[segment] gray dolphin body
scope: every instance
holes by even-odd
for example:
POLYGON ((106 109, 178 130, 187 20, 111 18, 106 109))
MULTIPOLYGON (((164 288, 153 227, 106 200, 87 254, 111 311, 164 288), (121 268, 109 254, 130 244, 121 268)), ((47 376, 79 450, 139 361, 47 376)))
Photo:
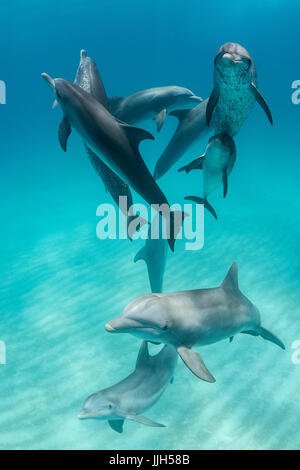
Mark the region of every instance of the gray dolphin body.
POLYGON ((250 114, 256 101, 260 104, 266 113, 271 124, 273 123, 271 114, 267 104, 257 88, 257 76, 254 63, 247 50, 240 45, 235 43, 225 43, 219 50, 214 61, 214 87, 208 102, 207 111, 207 122, 209 124, 214 112, 214 124, 216 133, 225 132, 232 136, 238 133, 243 124, 250 114))
MULTIPOLYGON (((59 129, 59 139, 63 149, 66 149, 67 141, 73 127, 81 137, 86 144, 99 158, 103 158, 106 164, 114 171, 148 203, 158 205, 165 204, 169 206, 167 199, 153 178, 142 158, 138 149, 140 142, 145 139, 153 139, 152 135, 144 130, 124 123, 118 120, 95 98, 72 82, 64 79, 54 79, 45 73, 41 75, 55 91, 57 100, 62 108, 64 116, 59 129)), ((171 250, 174 250, 176 235, 173 230, 175 217, 174 212, 170 213, 170 231, 171 235, 168 240, 171 250)))
POLYGON ((214 382, 214 378, 208 370, 199 354, 191 348, 195 345, 203 346, 214 343, 227 338, 231 338, 240 332, 256 336, 261 336, 284 349, 283 343, 270 332, 261 326, 260 312, 238 289, 237 266, 234 262, 220 287, 169 293, 145 295, 134 300, 125 308, 123 315, 112 320, 106 325, 106 330, 112 333, 125 332, 153 342, 172 344, 176 349, 183 361, 194 374, 205 381, 214 382))
POLYGON ((158 160, 154 172, 154 179, 159 179, 180 159, 191 146, 208 134, 209 130, 206 120, 206 110, 208 102, 208 99, 199 104, 195 107, 190 109, 181 109, 170 112, 170 115, 178 117, 179 122, 177 128, 169 143, 158 160))
POLYGON ((125 98, 119 97, 113 97, 109 98, 110 108, 111 112, 119 119, 130 124, 137 124, 150 119, 155 119, 156 121, 158 133, 160 131, 164 123, 166 117, 167 111, 182 106, 189 106, 193 104, 201 102, 202 98, 194 95, 193 92, 185 88, 177 86, 164 86, 162 87, 156 87, 140 91, 125 98))
POLYGON ((220 186, 223 185, 223 196, 226 197, 228 188, 228 178, 233 168, 236 158, 236 147, 233 139, 227 133, 221 133, 210 138, 204 154, 200 157, 194 160, 189 164, 179 169, 179 171, 186 171, 187 173, 195 169, 199 169, 203 170, 204 188, 203 197, 191 196, 186 196, 185 199, 194 201, 200 204, 204 204, 205 208, 209 210, 217 220, 217 215, 214 209, 208 202, 207 197, 220 186))
MULTIPOLYGON (((129 186, 114 172, 90 149, 86 145, 86 149, 91 163, 95 170, 103 181, 106 191, 110 193, 115 202, 119 206, 119 198, 126 195, 127 206, 124 212, 127 217, 127 231, 130 224, 137 216, 132 215, 128 215, 128 211, 133 204, 133 198, 129 186)), ((80 54, 80 62, 74 83, 84 90, 96 99, 107 109, 109 107, 107 97, 103 83, 95 62, 91 58, 86 55, 86 51, 82 50, 80 54)), ((145 222, 140 217, 141 225, 145 222)), ((123 204, 119 208, 123 209, 123 204)))
POLYGON ((135 371, 122 381, 87 398, 82 409, 78 414, 78 418, 83 419, 88 419, 92 418, 96 419, 107 420, 112 429, 120 433, 123 431, 124 420, 127 419, 151 426, 160 427, 165 426, 140 415, 140 414, 151 407, 160 397, 166 388, 168 384, 172 380, 177 361, 177 354, 175 349, 171 346, 167 345, 163 347, 159 353, 154 356, 150 356, 148 348, 147 342, 143 341, 138 355, 135 371))
POLYGON ((144 260, 147 266, 148 275, 151 289, 152 293, 161 293, 163 289, 163 280, 167 257, 167 241, 161 235, 157 229, 157 238, 151 238, 151 228, 153 224, 155 231, 156 229, 155 224, 157 224, 159 220, 159 216, 157 214, 149 228, 148 233, 148 238, 145 243, 144 247, 137 253, 134 259, 134 263, 140 260, 144 260))

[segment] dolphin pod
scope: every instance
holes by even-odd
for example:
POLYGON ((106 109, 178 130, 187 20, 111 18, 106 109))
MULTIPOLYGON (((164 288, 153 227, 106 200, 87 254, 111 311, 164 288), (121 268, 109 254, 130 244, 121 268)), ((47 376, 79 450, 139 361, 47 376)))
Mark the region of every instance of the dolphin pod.
MULTIPOLYGON (((154 139, 150 133, 142 129, 131 126, 118 120, 96 99, 77 85, 63 78, 53 79, 46 73, 41 74, 48 84, 55 92, 57 101, 61 105, 64 115, 59 128, 59 140, 63 149, 67 148, 67 141, 71 133, 72 127, 76 130, 86 144, 99 158, 103 158, 109 167, 117 173, 119 177, 132 187, 149 205, 158 206, 165 205, 170 207, 164 194, 156 183, 144 162, 138 149, 140 142, 146 139, 154 139)), ((177 234, 174 232, 175 220, 179 218, 170 210, 170 236, 167 241, 173 252, 177 234)), ((183 219, 185 214, 178 214, 183 219)))
POLYGON ((166 345, 156 355, 152 356, 149 353, 147 341, 143 341, 140 348, 134 372, 120 382, 108 388, 93 394, 87 398, 82 409, 78 414, 78 419, 94 419, 107 420, 112 429, 122 434, 123 428, 124 420, 131 420, 146 425, 156 427, 164 427, 164 425, 153 421, 145 417, 140 414, 155 404, 172 380, 177 360, 177 355, 176 351, 172 346, 166 345))
MULTIPOLYGON (((55 92, 56 98, 54 105, 60 104, 63 112, 63 117, 59 127, 59 141, 62 148, 66 152, 68 139, 73 127, 82 139, 90 161, 116 203, 121 195, 128 198, 127 215, 132 202, 131 188, 136 191, 148 204, 168 205, 168 200, 155 181, 167 173, 189 149, 210 133, 214 134, 209 138, 204 154, 177 170, 187 174, 194 170, 203 170, 203 196, 186 196, 185 199, 201 204, 217 219, 217 213, 208 201, 209 195, 222 186, 224 199, 228 191, 228 180, 236 161, 236 147, 233 139, 249 116, 256 101, 260 104, 272 125, 272 115, 266 102, 257 87, 257 77, 254 62, 245 48, 236 43, 226 43, 219 50, 214 61, 214 79, 212 94, 204 101, 189 90, 178 86, 158 87, 140 91, 125 98, 115 96, 108 98, 95 62, 82 49, 79 65, 74 83, 61 78, 55 80, 45 73, 41 75, 55 92), (164 123, 168 112, 179 120, 176 131, 156 164, 153 177, 149 171, 139 151, 139 143, 146 139, 154 140, 150 133, 132 125, 154 118, 159 132, 164 123), (197 106, 184 109, 175 109, 193 105, 197 106)), ((120 316, 109 321, 105 326, 106 331, 113 334, 128 333, 143 340, 140 349, 134 372, 120 382, 88 397, 78 415, 80 419, 92 418, 106 420, 114 431, 122 432, 125 419, 156 427, 165 426, 140 415, 157 401, 173 377, 178 355, 195 376, 210 383, 216 380, 194 347, 208 345, 227 339, 231 340, 239 333, 260 337, 285 349, 283 342, 261 324, 260 310, 239 290, 237 263, 233 264, 219 287, 163 293, 163 279, 167 256, 166 241, 162 236, 154 237, 149 224, 148 237, 142 249, 135 254, 134 262, 145 260, 152 294, 139 296, 129 303, 120 316), (163 346, 157 355, 150 356, 147 342, 163 346)), ((172 231, 168 243, 173 251, 177 232, 172 231)), ((175 212, 171 212, 171 219, 175 217, 175 212)), ((139 217, 130 213, 131 218, 139 217)), ((146 221, 140 218, 141 225, 146 221)))
POLYGON ((160 131, 166 119, 167 111, 183 106, 189 106, 203 101, 201 97, 194 95, 193 92, 185 88, 177 86, 164 86, 143 90, 133 94, 125 98, 119 97, 113 97, 109 98, 110 109, 113 115, 129 124, 137 124, 150 119, 155 119, 158 133, 160 131))
POLYGON ((128 333, 148 341, 173 345, 186 366, 199 378, 208 382, 216 382, 214 378, 205 365, 201 357, 192 347, 212 344, 227 338, 231 338, 240 333, 248 334, 262 337, 285 349, 283 343, 273 334, 261 325, 260 313, 248 298, 243 295, 238 286, 237 264, 234 262, 221 285, 216 288, 190 290, 178 292, 146 295, 137 298, 128 304, 122 315, 108 322, 105 327, 109 333, 128 333))

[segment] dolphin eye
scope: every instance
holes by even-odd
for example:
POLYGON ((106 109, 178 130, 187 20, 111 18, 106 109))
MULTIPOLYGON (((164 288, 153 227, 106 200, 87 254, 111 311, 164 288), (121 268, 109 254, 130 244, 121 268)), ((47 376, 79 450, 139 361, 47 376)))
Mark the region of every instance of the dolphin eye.
POLYGON ((162 329, 165 330, 167 330, 169 326, 167 322, 162 329))
POLYGON ((109 404, 108 407, 110 409, 114 408, 113 407, 112 404, 109 404))

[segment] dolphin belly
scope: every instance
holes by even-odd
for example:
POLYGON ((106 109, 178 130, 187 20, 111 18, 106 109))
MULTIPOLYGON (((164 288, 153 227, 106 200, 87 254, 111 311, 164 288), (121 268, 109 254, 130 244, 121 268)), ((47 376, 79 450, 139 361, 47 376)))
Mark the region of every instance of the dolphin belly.
POLYGON ((214 116, 215 133, 226 132, 232 137, 237 134, 251 113, 255 103, 255 98, 249 87, 238 90, 233 90, 232 88, 223 92, 221 91, 217 106, 216 105, 214 116))

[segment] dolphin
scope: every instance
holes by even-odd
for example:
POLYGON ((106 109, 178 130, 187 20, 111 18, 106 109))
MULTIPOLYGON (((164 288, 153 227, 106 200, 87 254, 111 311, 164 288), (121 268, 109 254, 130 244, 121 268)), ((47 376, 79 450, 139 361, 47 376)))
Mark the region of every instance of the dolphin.
MULTIPOLYGON (((88 147, 84 144, 90 161, 95 170, 103 181, 106 191, 110 193, 116 204, 123 210, 124 214, 127 218, 127 230, 133 220, 137 218, 140 222, 140 227, 143 226, 146 221, 140 217, 128 213, 130 208, 133 204, 133 198, 129 186, 114 172, 88 147), (125 196, 127 201, 126 208, 122 204, 119 206, 119 197, 125 196)), ((81 50, 80 55, 80 63, 76 75, 74 83, 84 90, 89 93, 103 105, 107 110, 109 107, 108 101, 104 86, 95 62, 89 57, 87 55, 85 50, 81 50)), ((130 239, 131 239, 129 232, 128 234, 130 239)))
POLYGON ((188 109, 181 109, 170 112, 169 114, 178 118, 179 122, 176 130, 169 143, 155 165, 154 175, 154 179, 157 180, 163 176, 185 153, 191 146, 208 134, 209 130, 206 120, 206 110, 208 102, 208 98, 195 107, 188 109))
POLYGON ((167 254, 167 242, 158 231, 159 227, 157 227, 159 220, 159 215, 157 214, 154 219, 148 230, 148 237, 142 249, 135 255, 134 262, 144 260, 147 266, 149 280, 152 293, 161 293, 163 288, 163 278, 166 264, 167 254), (151 232, 153 227, 153 233, 151 232))
POLYGON ((228 177, 232 170, 236 159, 236 147, 233 139, 227 133, 221 133, 210 138, 204 154, 187 165, 179 169, 178 171, 185 171, 187 173, 194 169, 203 169, 204 187, 204 197, 202 198, 195 196, 186 196, 185 199, 194 201, 200 204, 204 204, 204 207, 210 211, 213 216, 217 219, 217 215, 214 209, 208 202, 207 197, 216 189, 223 184, 223 196, 226 197, 228 189, 228 177))
POLYGON ((225 132, 232 136, 238 133, 243 124, 250 115, 256 100, 264 110, 271 124, 273 124, 272 116, 268 106, 265 100, 257 88, 257 76, 254 63, 247 50, 239 44, 233 43, 225 43, 219 50, 214 60, 214 87, 209 99, 206 111, 207 123, 209 124, 214 112, 214 119, 215 133, 225 132))
POLYGON ((110 108, 111 112, 119 119, 129 124, 135 124, 140 123, 149 119, 155 119, 158 133, 160 131, 164 123, 168 110, 175 109, 181 106, 188 106, 203 101, 202 98, 195 95, 188 89, 177 86, 164 86, 162 87, 156 87, 140 91, 125 98, 119 97, 113 97, 109 98, 110 108))
POLYGON ((139 414, 152 406, 160 397, 166 388, 169 382, 172 382, 175 368, 177 361, 177 354, 175 349, 169 345, 165 345, 155 357, 149 354, 147 341, 143 341, 139 351, 135 370, 126 378, 120 382, 108 388, 93 394, 87 398, 82 409, 78 414, 78 419, 88 419, 92 418, 104 420, 107 420, 112 429, 120 433, 123 432, 124 419, 135 421, 145 425, 157 427, 165 427, 164 425, 153 421, 139 414))
MULTIPOLYGON (((96 99, 77 85, 62 78, 54 79, 43 72, 42 76, 55 92, 56 98, 63 110, 63 119, 59 128, 59 140, 63 149, 66 150, 67 142, 72 127, 76 130, 88 147, 114 171, 146 201, 151 205, 160 206, 164 204, 169 208, 169 204, 165 196, 153 178, 142 158, 138 148, 141 141, 147 139, 154 139, 150 133, 142 129, 131 126, 118 120, 96 99)), ((169 222, 170 234, 168 240, 170 248, 174 251, 175 240, 180 228, 177 217, 173 211, 167 214, 164 210, 164 215, 169 222)), ((185 216, 177 211, 181 219, 185 216)))
POLYGON ((221 340, 234 337, 238 332, 262 337, 285 349, 284 344, 273 334, 261 326, 261 320, 259 311, 239 289, 238 282, 237 264, 233 263, 221 286, 215 288, 192 290, 171 293, 151 294, 136 298, 125 309, 122 316, 116 318, 107 323, 105 327, 108 332, 115 333, 125 332, 149 341, 160 343, 171 344, 176 348, 179 355, 188 368, 201 379, 213 383, 215 379, 206 367, 201 357, 192 347, 196 345, 202 346, 215 343, 221 340))

